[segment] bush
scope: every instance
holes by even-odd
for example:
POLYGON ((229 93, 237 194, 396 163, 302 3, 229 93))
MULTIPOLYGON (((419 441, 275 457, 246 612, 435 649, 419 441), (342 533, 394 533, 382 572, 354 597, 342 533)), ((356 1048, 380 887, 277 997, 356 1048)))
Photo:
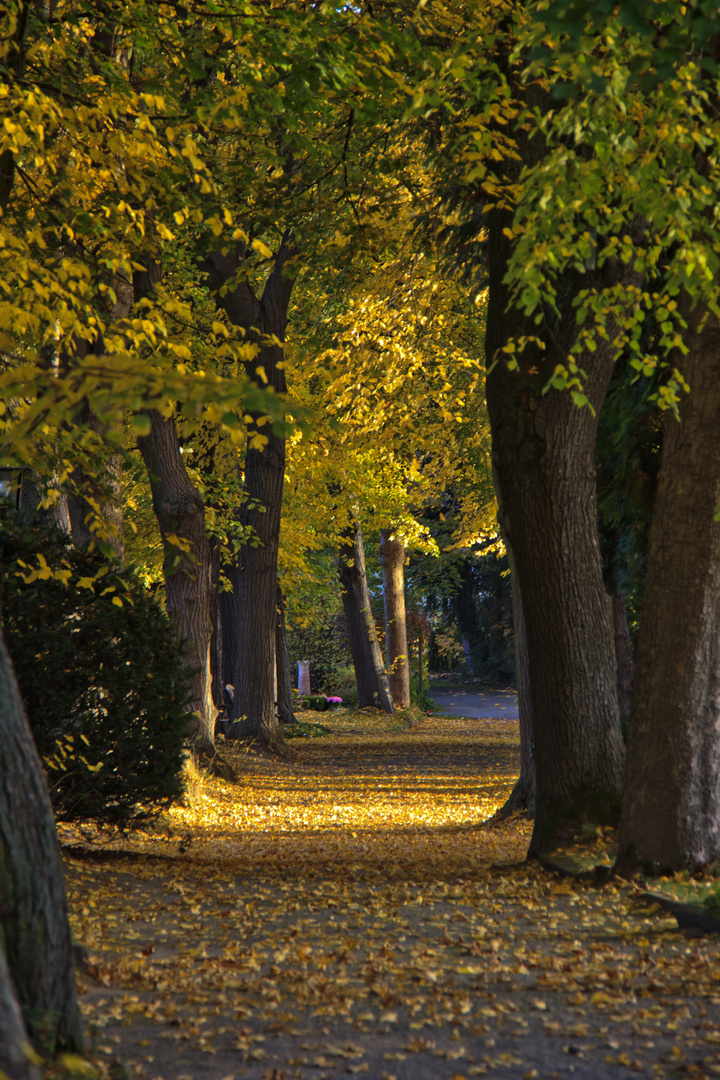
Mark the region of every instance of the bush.
POLYGON ((342 697, 344 706, 356 706, 358 702, 358 696, 354 668, 351 664, 336 668, 333 678, 328 684, 328 692, 334 696, 336 695, 342 697))
POLYGON ((297 662, 302 659, 309 659, 311 690, 313 694, 334 692, 337 672, 348 664, 349 657, 344 618, 343 614, 327 615, 324 619, 305 626, 288 625, 288 645, 291 668, 291 676, 295 682, 297 670, 297 662))
POLYGON ((331 708, 331 704, 326 696, 322 695, 310 695, 298 697, 295 702, 297 708, 302 711, 326 711, 331 708))
POLYGON ((54 810, 59 821, 94 820, 125 826, 139 823, 181 795, 187 710, 187 692, 180 647, 162 610, 132 573, 111 567, 100 553, 75 550, 62 534, 38 520, 0 511, 0 558, 4 568, 2 618, 4 632, 36 743, 47 770, 54 810))

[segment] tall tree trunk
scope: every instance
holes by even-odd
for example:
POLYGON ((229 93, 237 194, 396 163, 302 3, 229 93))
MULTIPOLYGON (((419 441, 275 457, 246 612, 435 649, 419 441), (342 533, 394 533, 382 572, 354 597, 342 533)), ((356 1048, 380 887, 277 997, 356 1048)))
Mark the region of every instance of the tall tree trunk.
POLYGON ((340 548, 338 565, 343 605, 354 667, 360 707, 374 707, 391 714, 395 713, 387 674, 384 669, 368 592, 362 534, 359 522, 354 522, 348 529, 340 548))
POLYGON ((11 1080, 40 1080, 40 1071, 33 1061, 34 1054, 30 1045, 3 950, 0 945, 0 1074, 11 1080))
MULTIPOLYGON (((285 465, 285 437, 275 432, 262 413, 251 413, 243 483, 248 497, 241 509, 241 524, 252 529, 252 539, 245 543, 239 554, 236 595, 237 635, 233 682, 235 689, 234 719, 242 721, 241 734, 278 748, 284 746, 275 711, 277 566, 285 465)), ((267 385, 282 395, 286 390, 283 362, 283 348, 293 281, 287 270, 295 251, 291 236, 284 237, 261 297, 257 298, 247 280, 228 286, 241 270, 245 252, 241 247, 236 254, 213 254, 203 264, 217 303, 234 325, 243 329, 249 342, 257 342, 258 352, 246 366, 248 373, 261 387, 267 385)))
POLYGON ((634 654, 627 614, 627 597, 613 588, 611 595, 617 674, 617 689, 619 710, 623 731, 627 727, 631 711, 631 700, 634 671, 634 654))
POLYGON ((218 614, 219 632, 221 639, 221 684, 223 692, 226 685, 234 685, 235 667, 235 660, 237 653, 237 614, 236 591, 237 567, 232 567, 228 574, 233 589, 221 592, 218 596, 218 614))
MULTIPOLYGON (((82 1053, 82 1027, 76 994, 74 966, 61 856, 46 782, 26 718, 4 640, 0 634, 0 874, 0 952, 3 946, 8 968, 27 1029, 40 1052, 52 1055, 64 1048, 82 1053)), ((3 1021, 12 1025, 12 1005, 6 1002, 3 1021)))
POLYGON ((211 554, 206 532, 203 499, 189 478, 181 455, 174 417, 166 420, 154 410, 150 412, 150 433, 137 440, 147 468, 151 486, 153 505, 164 543, 164 574, 168 617, 185 646, 185 661, 191 689, 190 708, 194 717, 187 734, 194 748, 201 754, 214 754, 214 738, 215 710, 212 698, 212 679, 210 663, 210 649, 212 633, 211 554), (188 546, 185 551, 169 540, 173 536, 188 546))
POLYGON ((211 687, 214 705, 219 709, 224 709, 224 700, 222 676, 222 630, 219 607, 220 547, 220 543, 214 536, 208 538, 210 549, 210 558, 211 602, 210 619, 212 629, 210 647, 210 665, 211 687))
POLYGON ((620 834, 618 867, 622 872, 697 869, 720 857, 720 522, 715 517, 720 499, 720 321, 712 314, 702 332, 697 332, 705 312, 698 308, 689 312, 686 298, 683 313, 689 327, 684 341, 690 352, 675 361, 691 389, 679 404, 680 422, 667 415, 655 510, 651 526, 628 739, 628 761, 620 834))
POLYGON ((424 665, 423 630, 422 622, 420 619, 418 626, 418 692, 421 697, 424 689, 424 682, 423 663, 424 665))
MULTIPOLYGON (((149 474, 153 504, 164 545, 164 573, 167 614, 180 639, 185 643, 185 664, 188 671, 190 690, 189 706, 194 718, 189 724, 188 737, 195 751, 200 754, 215 756, 214 731, 216 711, 212 696, 212 677, 210 653, 213 625, 212 574, 212 556, 205 528, 205 510, 202 497, 190 480, 181 455, 174 416, 165 421, 155 409, 149 413, 150 434, 138 438, 138 445, 149 474), (174 535, 186 546, 186 551, 168 541, 174 535)), ((133 289, 135 304, 152 294, 162 278, 161 265, 149 251, 145 258, 145 268, 134 270, 133 289)))
POLYGON ((277 697, 276 695, 278 713, 281 721, 287 724, 293 724, 298 721, 294 713, 292 693, 292 680, 288 649, 284 599, 279 582, 277 588, 277 622, 276 631, 277 697))
POLYGON ((241 734, 252 736, 271 746, 282 741, 275 712, 276 632, 276 594, 278 549, 285 461, 285 439, 269 431, 267 444, 260 450, 248 447, 245 459, 245 487, 252 502, 245 503, 241 511, 242 524, 253 529, 257 542, 244 544, 239 556, 236 602, 237 624, 237 644, 234 669, 235 703, 234 718, 242 721, 241 734))
POLYGON ((410 672, 407 637, 404 578, 405 544, 387 528, 380 533, 380 555, 382 570, 385 625, 386 655, 390 689, 394 706, 398 708, 407 708, 410 704, 410 672))
MULTIPOLYGON (((610 609, 603 585, 596 512, 594 454, 598 416, 610 379, 614 358, 612 325, 609 329, 610 341, 600 339, 596 352, 575 359, 587 372, 584 389, 592 408, 577 408, 569 392, 544 391, 557 362, 565 362, 577 336, 573 305, 569 300, 559 326, 548 337, 545 352, 529 345, 521 355, 519 372, 509 371, 500 351, 509 338, 537 332, 511 304, 508 288, 503 281, 511 242, 504 230, 512 223, 508 212, 493 211, 489 216, 490 288, 485 354, 492 363, 486 385, 501 527, 513 554, 526 627, 536 770, 536 817, 530 852, 537 856, 578 834, 583 824, 610 823, 619 819, 624 754, 617 701, 615 659, 610 609)), ((631 270, 613 267, 614 283, 623 276, 634 285, 641 279, 631 270)))
POLYGON ((529 818, 533 818, 535 813, 536 789, 536 776, 532 708, 532 699, 530 687, 527 637, 519 581, 513 569, 514 561, 511 553, 508 548, 508 559, 511 569, 511 576, 513 611, 513 624, 515 644, 521 760, 520 774, 513 790, 500 812, 500 817, 506 817, 515 812, 526 811, 529 818))

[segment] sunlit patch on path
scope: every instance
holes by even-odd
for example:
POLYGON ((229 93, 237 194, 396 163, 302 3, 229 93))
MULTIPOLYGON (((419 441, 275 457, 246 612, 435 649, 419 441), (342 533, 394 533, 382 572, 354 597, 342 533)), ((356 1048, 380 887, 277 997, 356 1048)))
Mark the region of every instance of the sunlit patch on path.
POLYGON ((486 822, 510 791, 518 768, 518 730, 513 722, 429 718, 408 731, 372 714, 330 716, 331 737, 294 741, 295 761, 283 763, 247 755, 238 783, 198 782, 187 799, 152 829, 125 837, 64 829, 64 840, 86 848, 68 850, 67 867, 74 933, 87 955, 78 979, 90 1035, 89 1055, 102 1080, 337 1080, 356 1074, 379 1080, 467 1080, 474 1076, 583 1079, 719 1075, 720 948, 714 939, 687 939, 666 916, 640 912, 623 883, 600 889, 559 879, 535 865, 522 865, 531 829, 527 821, 486 822))

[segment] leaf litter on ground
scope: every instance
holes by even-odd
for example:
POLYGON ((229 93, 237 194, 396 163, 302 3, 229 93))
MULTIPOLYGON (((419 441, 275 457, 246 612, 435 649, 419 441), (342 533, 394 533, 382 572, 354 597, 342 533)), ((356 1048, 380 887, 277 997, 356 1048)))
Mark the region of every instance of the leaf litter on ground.
POLYGON ((235 783, 196 774, 184 801, 145 831, 125 835, 63 826, 72 927, 83 959, 78 978, 89 1037, 87 1056, 100 1080, 303 1080, 367 1075, 382 1080, 461 1080, 473 1077, 671 1077, 720 1075, 720 947, 717 940, 680 934, 669 914, 638 908, 635 888, 618 881, 599 887, 524 861, 532 825, 522 818, 492 820, 515 782, 519 765, 519 726, 513 721, 410 716, 391 721, 374 712, 345 710, 322 717, 332 734, 293 743, 292 761, 279 761, 249 752, 238 754, 235 783))

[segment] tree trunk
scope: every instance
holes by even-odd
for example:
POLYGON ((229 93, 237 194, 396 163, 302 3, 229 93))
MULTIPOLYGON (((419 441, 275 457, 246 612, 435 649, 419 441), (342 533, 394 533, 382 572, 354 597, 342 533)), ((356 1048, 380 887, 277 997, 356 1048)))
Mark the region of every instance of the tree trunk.
POLYGON ((233 567, 227 574, 233 586, 231 590, 218 593, 218 621, 220 629, 221 647, 220 664, 222 688, 223 692, 226 685, 234 685, 233 681, 235 676, 235 661, 237 654, 237 616, 236 591, 237 567, 233 567))
POLYGON ((617 675, 617 685, 618 703, 621 722, 621 727, 626 731, 631 711, 631 700, 634 669, 634 654, 627 614, 627 597, 613 589, 611 595, 617 675))
POLYGON ((526 627, 536 771, 536 815, 530 854, 541 854, 576 836, 583 825, 618 821, 622 786, 623 754, 616 689, 616 672, 610 611, 603 585, 596 515, 594 453, 598 416, 612 371, 614 352, 610 343, 600 340, 595 354, 575 358, 586 371, 585 392, 594 410, 577 407, 568 391, 544 390, 557 362, 565 362, 577 335, 571 301, 544 352, 529 345, 521 355, 519 372, 509 371, 500 351, 509 338, 536 331, 512 305, 504 279, 510 241, 502 231, 512 223, 508 212, 493 211, 489 216, 490 288, 486 343, 489 370, 486 387, 501 525, 514 559, 526 627))
POLYGON ((222 628, 219 607, 220 541, 212 535, 208 539, 210 551, 210 567, 211 593, 210 618, 212 629, 210 647, 210 666, 211 686, 213 702, 217 709, 224 709, 224 699, 222 675, 222 628))
MULTIPOLYGON (((0 837, 0 951, 3 945, 8 968, 29 1034, 41 1053, 52 1055, 63 1049, 82 1052, 82 1027, 76 994, 74 966, 61 856, 46 782, 25 715, 5 642, 0 634, 0 837)), ((12 1016, 4 1011, 3 1021, 12 1024, 12 1016)))
POLYGON ((532 700, 530 688, 527 638, 519 582, 513 568, 514 561, 508 549, 508 559, 511 569, 511 575, 513 610, 513 625, 515 644, 521 760, 520 774, 513 790, 499 813, 502 818, 524 810, 530 819, 534 818, 536 797, 536 782, 535 753, 532 714, 532 700))
MULTIPOLYGON (((278 748, 284 745, 275 714, 277 565, 285 466, 285 437, 275 432, 263 413, 250 413, 252 421, 248 426, 248 444, 245 460, 244 486, 248 497, 241 509, 241 524, 252 529, 252 538, 240 549, 236 596, 237 609, 237 644, 234 669, 235 702, 234 719, 242 721, 241 734, 278 748)), ((256 297, 247 280, 222 290, 240 273, 245 252, 210 256, 204 264, 218 306, 224 310, 234 325, 243 329, 249 342, 257 342, 258 352, 247 365, 248 374, 261 386, 266 384, 282 395, 286 390, 283 366, 283 343, 293 282, 287 271, 295 249, 288 235, 283 240, 260 299, 256 297)))
POLYGON ((293 724, 298 721, 294 713, 292 693, 292 679, 290 666, 285 617, 285 607, 282 591, 278 582, 277 587, 277 619, 276 634, 277 694, 276 698, 279 717, 282 723, 293 724))
MULTIPOLYGON (((241 735, 252 736, 269 745, 281 742, 274 705, 276 658, 275 642, 277 617, 276 606, 277 565, 285 460, 285 440, 269 431, 267 444, 260 450, 248 448, 245 459, 245 487, 252 502, 245 503, 241 511, 242 524, 253 529, 257 543, 246 543, 239 554, 237 597, 237 645, 234 668, 235 706, 234 718, 242 721, 241 735)), ((279 361, 282 350, 276 349, 279 361)))
POLYGON ((205 528, 204 505, 201 495, 189 479, 181 454, 174 418, 166 420, 154 410, 149 413, 151 427, 149 435, 140 437, 138 443, 149 474, 153 503, 164 545, 164 573, 168 616, 178 635, 185 643, 185 663, 189 674, 190 696, 189 706, 195 718, 187 732, 193 746, 201 754, 214 754, 214 728, 216 711, 212 699, 212 678, 210 664, 210 649, 212 633, 211 554, 205 528), (174 536, 186 546, 184 550, 169 541, 174 536))
POLYGON ((34 1055, 28 1039, 2 947, 0 947, 0 1074, 11 1080, 40 1080, 40 1071, 32 1060, 34 1055))
POLYGON ((382 569, 386 648, 386 655, 390 689, 394 706, 398 708, 407 708, 410 704, 410 675, 406 621, 404 582, 405 544, 385 528, 380 535, 380 556, 382 569))
POLYGON ((418 627, 418 692, 421 698, 424 690, 423 673, 423 655, 424 651, 423 646, 423 630, 422 621, 420 621, 418 627))
POLYGON ((358 693, 359 707, 375 707, 393 715, 394 708, 387 675, 384 669, 368 592, 362 535, 359 523, 355 521, 348 529, 344 540, 341 544, 338 565, 343 604, 358 693))
POLYGON ((720 498, 720 321, 712 314, 699 334, 702 310, 683 311, 689 327, 684 341, 690 351, 675 362, 692 389, 680 404, 680 423, 668 412, 655 509, 651 526, 628 739, 628 762, 620 834, 618 866, 621 872, 693 870, 713 862, 720 854, 720 521, 715 519, 720 498))

